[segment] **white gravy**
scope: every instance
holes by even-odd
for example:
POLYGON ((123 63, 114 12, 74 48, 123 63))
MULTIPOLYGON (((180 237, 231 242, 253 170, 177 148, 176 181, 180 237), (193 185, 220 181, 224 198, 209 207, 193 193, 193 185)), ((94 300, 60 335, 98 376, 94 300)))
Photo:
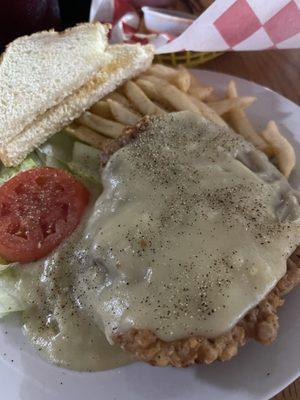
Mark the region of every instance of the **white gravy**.
POLYGON ((112 344, 114 336, 132 328, 148 328, 163 340, 169 341, 193 335, 215 337, 227 331, 250 309, 259 303, 286 272, 286 260, 300 242, 300 209, 297 196, 284 178, 262 153, 228 129, 221 128, 189 112, 181 112, 154 119, 137 139, 112 155, 103 172, 103 191, 83 226, 51 256, 27 267, 21 278, 24 291, 35 312, 27 312, 24 332, 48 359, 61 365, 80 370, 98 370, 127 362, 129 357, 119 350, 108 346, 103 333, 112 344))

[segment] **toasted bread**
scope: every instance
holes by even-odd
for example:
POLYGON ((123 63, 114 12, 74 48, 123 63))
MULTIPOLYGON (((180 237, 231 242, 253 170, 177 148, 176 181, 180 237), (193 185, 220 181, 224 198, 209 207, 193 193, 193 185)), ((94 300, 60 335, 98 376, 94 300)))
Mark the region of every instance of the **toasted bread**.
POLYGON ((126 80, 132 78, 147 69, 151 64, 153 57, 153 50, 152 46, 142 46, 138 44, 136 45, 119 45, 109 46, 106 52, 108 55, 106 64, 102 66, 97 75, 90 81, 75 92, 67 97, 63 102, 53 107, 42 115, 36 118, 33 123, 28 126, 15 138, 7 144, 0 146, 0 157, 3 163, 7 166, 11 166, 19 164, 26 156, 31 151, 45 141, 49 137, 67 125, 81 114, 85 110, 91 107, 94 103, 114 90, 126 80))
POLYGON ((104 54, 107 46, 107 26, 97 23, 92 24, 86 23, 67 30, 61 33, 53 31, 44 31, 28 36, 20 37, 9 45, 3 55, 0 67, 0 143, 5 144, 18 134, 39 115, 59 103, 66 97, 90 80, 98 71, 101 66, 106 63, 109 56, 104 54))

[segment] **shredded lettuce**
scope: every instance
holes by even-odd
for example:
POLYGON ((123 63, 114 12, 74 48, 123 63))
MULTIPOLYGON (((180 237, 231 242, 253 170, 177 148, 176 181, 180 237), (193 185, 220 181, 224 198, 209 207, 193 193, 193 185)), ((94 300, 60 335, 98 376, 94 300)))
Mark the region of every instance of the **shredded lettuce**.
POLYGON ((99 163, 100 161, 99 150, 80 142, 63 132, 60 132, 54 136, 36 150, 39 157, 45 165, 60 168, 67 170, 80 178, 84 181, 89 181, 92 183, 100 183, 99 163))
POLYGON ((20 172, 29 169, 42 165, 50 166, 67 170, 85 179, 93 181, 100 182, 99 163, 100 159, 99 154, 99 150, 78 141, 64 132, 60 132, 51 138, 32 153, 17 167, 13 167, 9 168, 5 167, 0 162, 0 185, 4 183, 11 178, 20 172))
POLYGON ((68 135, 62 132, 57 134, 52 137, 44 144, 39 147, 36 151, 41 160, 44 164, 48 165, 49 162, 55 162, 52 160, 56 160, 56 162, 60 162, 66 168, 67 163, 72 161, 72 156, 75 139, 68 135))
POLYGON ((78 164, 82 165, 88 169, 96 171, 99 173, 98 167, 100 159, 99 156, 99 150, 96 149, 86 144, 79 142, 75 142, 74 144, 72 156, 72 161, 78 164))
MULTIPOLYGON (((15 167, 5 167, 1 162, 0 165, 0 186, 14 176, 20 172, 23 171, 33 168, 40 164, 40 163, 37 157, 32 154, 23 161, 19 166, 15 167)), ((0 256, 0 273, 6 269, 10 266, 10 264, 0 256)), ((1 295, 1 288, 0 290, 0 297, 1 295)))
POLYGON ((0 164, 0 185, 1 185, 14 176, 20 172, 29 169, 33 168, 37 166, 38 161, 31 156, 30 156, 24 160, 19 166, 15 167, 6 167, 2 164, 0 164))
POLYGON ((1 318, 12 312, 17 312, 25 310, 28 307, 22 296, 20 288, 20 280, 14 268, 8 268, 5 272, 1 273, 0 278, 0 318, 1 318))
POLYGON ((80 142, 75 142, 73 148, 72 161, 67 164, 71 172, 75 173, 77 175, 95 182, 100 182, 100 173, 99 166, 100 162, 99 151, 96 149, 80 142))
MULTIPOLYGON (((22 171, 43 165, 64 169, 74 174, 80 179, 93 191, 100 193, 101 188, 99 166, 100 160, 99 151, 87 145, 77 141, 65 133, 61 132, 54 136, 44 144, 37 149, 23 162, 18 167, 6 168, 0 162, 0 186, 15 175, 22 171)), ((16 263, 9 263, 0 257, 0 318, 12 312, 22 311, 26 309, 26 304, 22 296, 20 288, 20 278, 18 272, 23 267, 16 263)))
POLYGON ((9 267, 10 265, 7 261, 0 256, 0 273, 9 267))
MULTIPOLYGON (((0 256, 0 319, 10 313, 15 312, 22 311, 26 308, 26 304, 22 297, 19 287, 19 278, 17 274, 18 264, 8 262, 0 256)), ((38 158, 33 154, 32 154, 27 158, 17 167, 6 167, 0 163, 0 186, 18 173, 35 167, 41 164, 38 158)))

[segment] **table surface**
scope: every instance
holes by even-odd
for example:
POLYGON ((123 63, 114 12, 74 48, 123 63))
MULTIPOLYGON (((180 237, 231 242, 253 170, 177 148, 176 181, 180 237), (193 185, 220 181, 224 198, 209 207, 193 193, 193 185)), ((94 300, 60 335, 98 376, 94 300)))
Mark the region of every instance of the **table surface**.
MULTIPOLYGON (((256 52, 228 53, 205 64, 202 68, 226 73, 238 76, 270 88, 291 100, 300 105, 300 49, 298 50, 284 50, 280 51, 276 50, 260 52, 256 52)), ((300 378, 282 392, 273 398, 273 400, 300 400, 300 378)))

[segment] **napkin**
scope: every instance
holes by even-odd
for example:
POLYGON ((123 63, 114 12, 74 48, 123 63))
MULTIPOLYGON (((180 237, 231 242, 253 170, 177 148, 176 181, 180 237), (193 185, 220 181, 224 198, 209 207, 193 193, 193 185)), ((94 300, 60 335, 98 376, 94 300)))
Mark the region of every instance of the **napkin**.
MULTIPOLYGON (((139 8, 137 1, 117 0, 92 0, 90 15, 90 21, 100 20, 102 22, 108 22, 112 24, 111 43, 124 42, 128 43, 139 42, 144 44, 151 43, 155 46, 157 54, 176 52, 185 50, 196 51, 237 51, 296 48, 300 48, 300 0, 217 0, 203 13, 196 20, 191 19, 184 31, 177 36, 166 30, 162 27, 161 31, 148 34, 138 32, 141 21, 142 12, 146 13, 150 10, 146 7, 139 8)), ((186 18, 176 17, 178 18, 163 16, 167 23, 171 21, 174 29, 174 23, 178 25, 179 30, 186 18)), ((151 17, 153 24, 162 20, 159 12, 155 12, 151 17)), ((151 1, 139 1, 141 5, 149 4, 151 6, 151 1)), ((156 6, 160 0, 155 0, 156 6)))

